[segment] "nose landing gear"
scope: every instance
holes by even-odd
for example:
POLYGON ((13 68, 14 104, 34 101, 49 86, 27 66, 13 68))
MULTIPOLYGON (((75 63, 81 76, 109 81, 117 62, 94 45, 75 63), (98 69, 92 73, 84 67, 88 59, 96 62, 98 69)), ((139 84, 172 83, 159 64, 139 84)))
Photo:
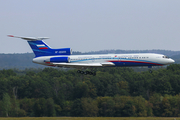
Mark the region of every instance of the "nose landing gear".
POLYGON ((148 66, 149 70, 149 73, 152 73, 152 66, 148 66))

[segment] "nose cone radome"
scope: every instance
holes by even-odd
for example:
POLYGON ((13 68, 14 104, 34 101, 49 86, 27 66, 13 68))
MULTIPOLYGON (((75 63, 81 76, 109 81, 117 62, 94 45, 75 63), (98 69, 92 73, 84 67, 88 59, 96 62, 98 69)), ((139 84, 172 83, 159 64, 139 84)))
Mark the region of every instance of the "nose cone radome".
POLYGON ((169 59, 169 64, 171 64, 175 62, 175 60, 171 59, 169 59))

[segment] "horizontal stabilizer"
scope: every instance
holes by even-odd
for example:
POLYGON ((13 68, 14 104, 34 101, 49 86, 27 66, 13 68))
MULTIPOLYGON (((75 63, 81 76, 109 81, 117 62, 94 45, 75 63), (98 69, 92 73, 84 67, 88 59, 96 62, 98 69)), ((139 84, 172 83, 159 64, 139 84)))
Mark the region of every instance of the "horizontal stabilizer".
POLYGON ((10 37, 19 38, 30 41, 35 41, 39 40, 50 39, 47 37, 36 37, 38 38, 34 37, 22 37, 10 35, 7 36, 10 37))

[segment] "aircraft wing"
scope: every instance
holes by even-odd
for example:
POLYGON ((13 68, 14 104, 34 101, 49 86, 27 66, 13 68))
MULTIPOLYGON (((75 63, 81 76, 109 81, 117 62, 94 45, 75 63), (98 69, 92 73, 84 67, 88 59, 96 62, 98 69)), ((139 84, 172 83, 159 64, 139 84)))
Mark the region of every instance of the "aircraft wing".
POLYGON ((51 63, 54 65, 58 67, 70 67, 74 68, 81 67, 98 67, 109 66, 113 66, 115 65, 111 62, 107 62, 103 63, 51 63))

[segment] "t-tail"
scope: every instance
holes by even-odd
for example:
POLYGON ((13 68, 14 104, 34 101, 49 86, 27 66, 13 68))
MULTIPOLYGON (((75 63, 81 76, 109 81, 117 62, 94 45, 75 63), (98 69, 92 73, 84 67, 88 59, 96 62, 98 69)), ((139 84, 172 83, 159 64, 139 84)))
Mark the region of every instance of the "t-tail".
POLYGON ((69 48, 63 48, 57 49, 53 49, 44 42, 43 39, 49 39, 46 37, 40 37, 36 38, 32 37, 19 37, 11 35, 7 35, 10 37, 20 38, 26 40, 27 40, 27 41, 32 49, 35 55, 35 57, 45 56, 49 56, 64 55, 70 55, 72 54, 72 50, 69 48))

